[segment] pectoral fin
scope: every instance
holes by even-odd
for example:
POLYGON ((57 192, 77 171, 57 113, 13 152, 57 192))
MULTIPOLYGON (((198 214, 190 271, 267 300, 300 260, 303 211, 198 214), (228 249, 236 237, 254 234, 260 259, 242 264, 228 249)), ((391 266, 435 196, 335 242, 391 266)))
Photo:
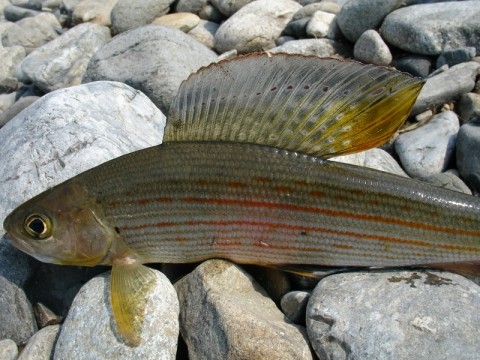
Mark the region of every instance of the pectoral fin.
POLYGON ((154 289, 156 282, 156 276, 154 272, 146 266, 138 264, 116 264, 112 266, 111 287, 111 303, 115 321, 118 331, 121 335, 130 345, 136 346, 140 345, 141 333, 145 315, 145 310, 150 292, 154 289))

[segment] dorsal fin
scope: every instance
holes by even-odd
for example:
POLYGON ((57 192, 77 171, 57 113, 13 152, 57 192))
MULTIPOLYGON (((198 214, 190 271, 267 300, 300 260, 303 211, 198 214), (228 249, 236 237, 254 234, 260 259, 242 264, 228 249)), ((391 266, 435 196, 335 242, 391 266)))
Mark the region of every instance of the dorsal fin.
POLYGON ((373 65, 364 65, 357 62, 311 56, 284 54, 251 54, 204 67, 184 81, 170 107, 164 141, 232 141, 262 144, 326 158, 342 154, 353 153, 383 144, 400 126, 408 116, 422 86, 422 81, 400 72, 373 65))

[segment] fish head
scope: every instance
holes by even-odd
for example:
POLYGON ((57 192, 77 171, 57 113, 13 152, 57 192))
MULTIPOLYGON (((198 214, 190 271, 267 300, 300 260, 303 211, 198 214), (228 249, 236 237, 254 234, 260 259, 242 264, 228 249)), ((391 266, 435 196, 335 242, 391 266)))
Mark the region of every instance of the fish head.
POLYGON ((37 196, 21 205, 6 217, 3 224, 6 234, 6 239, 17 248, 43 262, 65 265, 92 266, 99 264, 106 258, 116 235, 115 230, 105 222, 101 206, 88 193, 87 188, 72 181, 67 181, 37 196))

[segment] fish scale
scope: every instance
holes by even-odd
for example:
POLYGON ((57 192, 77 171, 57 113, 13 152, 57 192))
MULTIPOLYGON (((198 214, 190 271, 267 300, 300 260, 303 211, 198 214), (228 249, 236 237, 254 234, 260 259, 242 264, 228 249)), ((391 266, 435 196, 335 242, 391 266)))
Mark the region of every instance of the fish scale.
POLYGON ((199 261, 214 257, 223 257, 242 263, 280 264, 285 263, 338 266, 387 266, 453 262, 477 259, 480 253, 478 238, 480 234, 479 205, 473 197, 433 187, 423 183, 367 169, 335 163, 308 156, 264 146, 234 143, 180 142, 166 144, 133 154, 107 164, 93 177, 88 174, 76 178, 101 205, 109 222, 119 228, 129 247, 140 254, 145 262, 186 262, 199 261), (119 190, 113 195, 109 190, 113 183, 119 190), (140 168, 144 172, 142 177, 135 176, 140 168), (469 231, 460 230, 467 222, 469 231), (438 203, 449 196, 450 200, 438 203))

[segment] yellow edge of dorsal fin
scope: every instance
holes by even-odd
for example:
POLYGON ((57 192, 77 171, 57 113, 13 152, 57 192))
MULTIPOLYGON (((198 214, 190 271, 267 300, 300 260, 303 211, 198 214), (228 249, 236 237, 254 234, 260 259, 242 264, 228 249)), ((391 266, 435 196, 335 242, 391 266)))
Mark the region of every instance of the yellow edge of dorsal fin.
POLYGON ((141 341, 141 334, 145 316, 145 310, 150 293, 152 292, 156 285, 156 276, 152 269, 138 263, 129 264, 123 263, 116 263, 112 265, 110 299, 116 327, 122 338, 131 346, 138 346, 141 341))
POLYGON ((407 118, 423 84, 421 80, 400 72, 383 67, 329 58, 288 54, 261 54, 257 53, 219 62, 200 69, 183 82, 171 105, 167 120, 164 141, 231 141, 261 144, 328 158, 333 156, 361 151, 380 145, 389 139, 407 118))

